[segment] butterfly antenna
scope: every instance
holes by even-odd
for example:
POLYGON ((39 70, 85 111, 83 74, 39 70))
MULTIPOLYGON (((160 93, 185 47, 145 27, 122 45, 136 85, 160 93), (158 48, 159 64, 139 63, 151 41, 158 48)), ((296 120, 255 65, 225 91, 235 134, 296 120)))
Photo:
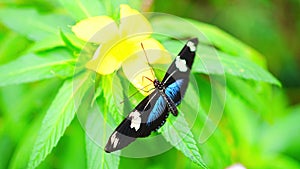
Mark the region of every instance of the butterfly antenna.
POLYGON ((155 72, 154 74, 153 68, 150 63, 146 52, 144 48, 143 43, 141 43, 141 46, 142 48, 147 61, 147 63, 150 68, 152 74, 155 79, 156 79, 155 72))
MULTIPOLYGON (((153 84, 151 83, 147 85, 140 89, 137 89, 139 90, 130 95, 127 99, 130 99, 131 98, 141 90, 145 92, 148 92, 152 90, 151 88, 149 91, 146 91, 142 90, 149 86, 153 84)), ((119 103, 122 104, 126 101, 124 100, 119 103)))

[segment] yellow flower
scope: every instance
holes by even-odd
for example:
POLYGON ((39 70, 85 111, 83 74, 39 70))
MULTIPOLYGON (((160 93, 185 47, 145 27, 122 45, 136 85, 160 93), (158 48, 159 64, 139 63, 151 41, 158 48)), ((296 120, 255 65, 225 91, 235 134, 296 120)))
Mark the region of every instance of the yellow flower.
MULTIPOLYGON (((151 70, 148 65, 145 55, 141 46, 142 43, 147 54, 150 64, 158 63, 163 64, 171 62, 171 57, 161 44, 153 38, 151 38, 152 28, 150 24, 146 18, 136 10, 132 9, 127 5, 120 5, 120 18, 119 25, 111 18, 107 16, 98 16, 89 18, 81 21, 72 27, 72 31, 76 34, 76 36, 83 40, 95 43, 100 44, 92 59, 86 65, 87 68, 95 71, 98 73, 103 75, 112 73, 122 67, 124 73, 130 81, 135 87, 140 89, 147 85, 149 85, 150 81, 142 78, 147 77, 154 80, 151 70)), ((154 86, 150 86, 143 90, 147 90, 154 86)), ((145 94, 147 93, 141 92, 145 94)))

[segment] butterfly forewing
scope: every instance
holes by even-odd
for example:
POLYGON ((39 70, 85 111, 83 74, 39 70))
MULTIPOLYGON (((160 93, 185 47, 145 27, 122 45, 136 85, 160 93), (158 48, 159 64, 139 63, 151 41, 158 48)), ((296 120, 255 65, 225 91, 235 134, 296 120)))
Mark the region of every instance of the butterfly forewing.
POLYGON ((194 39, 189 40, 172 63, 168 69, 166 74, 163 79, 162 82, 166 87, 166 91, 165 92, 174 102, 177 106, 180 103, 186 91, 189 80, 189 76, 194 60, 196 48, 198 43, 198 39, 194 37, 194 39))
POLYGON ((197 38, 188 41, 174 61, 172 63, 166 73, 161 83, 164 87, 161 89, 157 88, 148 96, 139 103, 135 108, 121 123, 112 134, 109 138, 105 148, 105 152, 112 152, 121 149, 125 147, 139 137, 146 137, 150 135, 152 131, 154 131, 161 127, 165 122, 168 116, 170 111, 176 116, 178 112, 176 106, 179 105, 186 91, 189 79, 190 70, 194 61, 195 53, 198 42, 197 38))

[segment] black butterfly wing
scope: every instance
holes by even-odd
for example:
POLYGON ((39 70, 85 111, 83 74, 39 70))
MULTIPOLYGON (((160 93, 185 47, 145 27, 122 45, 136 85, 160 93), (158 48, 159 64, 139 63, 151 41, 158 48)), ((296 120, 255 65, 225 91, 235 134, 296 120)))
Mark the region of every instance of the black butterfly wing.
MULTIPOLYGON (((165 93, 168 97, 172 99, 176 106, 179 105, 186 91, 188 84, 190 71, 192 67, 194 61, 196 49, 197 48, 198 40, 197 38, 193 38, 195 39, 190 39, 185 45, 176 58, 172 63, 167 71, 167 72, 162 82, 164 84, 165 88, 165 93)), ((174 114, 175 116, 178 114, 174 114)))
MULTIPOLYGON (((157 89, 148 96, 138 104, 135 108, 121 123, 112 134, 109 138, 105 148, 105 152, 112 152, 121 149, 125 147, 139 137, 146 137, 150 135, 152 131, 156 130, 161 127, 164 123, 169 114, 170 109, 176 107, 180 102, 186 90, 189 79, 190 70, 194 61, 195 53, 198 42, 196 38, 188 41, 174 61, 173 61, 166 74, 162 82, 165 88, 164 93, 162 93, 157 89), (169 99, 173 100, 167 102, 169 99)), ((175 111, 170 111, 175 115, 175 111)))
POLYGON ((121 123, 115 130, 110 137, 106 145, 105 150, 107 152, 112 152, 121 149, 125 147, 139 137, 146 137, 150 135, 152 131, 156 130, 161 127, 164 123, 169 114, 167 109, 166 102, 156 88, 154 92, 153 92, 139 103, 135 108, 121 123))

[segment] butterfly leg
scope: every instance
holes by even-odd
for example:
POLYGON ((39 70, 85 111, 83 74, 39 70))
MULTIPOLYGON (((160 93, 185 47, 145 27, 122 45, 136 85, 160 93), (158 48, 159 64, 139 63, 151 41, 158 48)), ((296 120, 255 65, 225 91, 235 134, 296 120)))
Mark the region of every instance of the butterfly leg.
MULTIPOLYGON (((130 98, 136 94, 140 91, 143 91, 147 93, 153 90, 154 89, 156 88, 152 88, 148 90, 144 90, 144 88, 145 88, 150 85, 152 85, 150 84, 148 85, 147 85, 144 87, 140 89, 137 89, 139 90, 129 96, 128 98, 130 98)), ((123 104, 125 100, 124 100, 119 103, 122 104, 123 104)))
POLYGON ((153 90, 154 89, 156 88, 152 88, 148 90, 144 90, 142 87, 142 89, 138 89, 140 90, 147 93, 153 90))

